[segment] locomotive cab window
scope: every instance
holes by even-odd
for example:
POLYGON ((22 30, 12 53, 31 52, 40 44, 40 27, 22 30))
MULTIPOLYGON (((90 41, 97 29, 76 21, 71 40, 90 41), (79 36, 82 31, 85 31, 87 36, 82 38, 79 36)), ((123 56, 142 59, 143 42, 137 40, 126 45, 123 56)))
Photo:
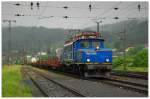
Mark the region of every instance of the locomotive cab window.
POLYGON ((100 47, 100 41, 94 41, 93 40, 92 45, 93 48, 100 47))
POLYGON ((84 48, 88 48, 89 46, 89 42, 87 41, 81 41, 80 43, 80 47, 84 48))

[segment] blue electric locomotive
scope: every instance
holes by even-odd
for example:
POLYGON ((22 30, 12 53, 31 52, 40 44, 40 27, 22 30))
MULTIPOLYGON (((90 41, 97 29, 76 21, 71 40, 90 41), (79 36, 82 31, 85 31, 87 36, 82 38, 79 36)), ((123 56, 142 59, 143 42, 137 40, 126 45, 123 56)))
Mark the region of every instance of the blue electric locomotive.
POLYGON ((104 39, 100 38, 99 37, 99 33, 95 32, 82 32, 80 33, 75 35, 74 37, 67 41, 66 42, 64 46, 63 53, 61 57, 61 62, 66 68, 70 68, 68 70, 86 77, 108 77, 110 76, 110 72, 112 67, 112 49, 105 48, 104 43, 104 39))

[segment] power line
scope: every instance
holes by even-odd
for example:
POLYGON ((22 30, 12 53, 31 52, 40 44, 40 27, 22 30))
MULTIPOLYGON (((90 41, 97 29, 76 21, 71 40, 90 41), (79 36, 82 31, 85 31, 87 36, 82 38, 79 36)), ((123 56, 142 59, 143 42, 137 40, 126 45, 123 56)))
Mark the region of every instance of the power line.
MULTIPOLYGON (((138 17, 116 17, 118 16, 114 17, 85 17, 71 16, 43 16, 38 19, 43 19, 56 18, 60 18, 69 19, 73 18, 80 19, 90 19, 94 20, 99 19, 134 19, 138 17)), ((145 17, 140 17, 143 18, 147 18, 145 17)))
POLYGON ((40 17, 40 19, 53 18, 63 18, 67 19, 71 18, 84 19, 93 19, 94 18, 105 19, 105 17, 86 17, 74 16, 44 16, 40 17))
MULTIPOLYGON (((109 19, 134 19, 139 17, 119 17, 115 16, 117 17, 87 17, 73 16, 47 16, 35 15, 21 14, 17 14, 19 13, 15 14, 14 15, 14 16, 19 17, 25 17, 34 16, 38 16, 39 21, 40 20, 43 19, 56 18, 60 18, 69 19, 73 18, 80 19, 88 19, 97 20, 100 19, 98 20, 106 19, 104 20, 109 19), (41 17, 40 18, 40 16, 41 16, 41 17)), ((10 14, 5 13, 5 14, 2 15, 12 15, 14 14, 10 14)), ((145 17, 140 17, 141 18, 147 18, 145 17)))
MULTIPOLYGON (((99 16, 103 15, 104 17, 105 13, 106 13, 110 12, 112 9, 107 9, 106 11, 102 12, 99 16)), ((114 8, 120 4, 122 2, 118 2, 120 3, 114 5, 113 7, 114 8)), ((113 10, 114 10, 115 9, 113 9, 113 10)))
MULTIPOLYGON (((32 6, 36 6, 37 8, 40 7, 45 7, 45 9, 49 7, 54 7, 66 9, 73 8, 79 8, 83 9, 81 8, 87 9, 90 9, 91 12, 92 9, 107 9, 103 12, 105 13, 102 12, 102 13, 104 17, 89 17, 73 16, 52 16, 54 15, 48 16, 42 16, 42 14, 32 15, 34 14, 29 15, 31 14, 17 14, 19 13, 14 14, 14 16, 19 17, 24 17, 35 16, 39 17, 37 19, 38 22, 36 23, 36 27, 37 25, 39 21, 39 20, 44 19, 58 18, 71 19, 91 19, 89 20, 95 19, 99 20, 116 19, 116 20, 123 19, 131 19, 134 17, 120 17, 116 15, 117 16, 112 17, 113 14, 114 16, 114 13, 112 12, 112 13, 110 16, 109 12, 111 11, 120 11, 122 10, 120 9, 125 9, 125 11, 122 11, 124 14, 127 10, 126 11, 127 8, 126 7, 124 8, 119 7, 119 6, 122 2, 117 3, 111 7, 107 8, 108 9, 104 8, 99 8, 92 5, 94 4, 91 4, 91 1, 90 4, 91 6, 89 6, 89 8, 88 8, 88 4, 87 5, 87 7, 67 6, 53 6, 45 5, 41 5, 41 3, 37 2, 33 2, 32 6), (107 16, 106 17, 106 13, 108 13, 107 16)), ((23 6, 29 6, 30 9, 31 4, 30 6, 30 1, 28 4, 14 3, 9 3, 9 4, 20 7, 23 6)), ((141 6, 140 9, 141 12, 142 7, 145 8, 147 7, 141 6)), ((136 8, 137 9, 138 9, 137 5, 136 8)), ((129 12, 132 10, 127 11, 129 12)), ((128 5, 127 7, 129 7, 128 5)), ((9 15, 8 13, 7 15, 9 15)), ((135 18, 137 18, 136 16, 135 18)))
MULTIPOLYGON (((117 6, 119 5, 123 2, 120 2, 115 5, 116 6, 111 7, 111 10, 108 9, 108 11, 103 11, 106 13, 107 13, 113 9, 115 10, 119 10, 121 9, 117 6)), ((17 15, 20 16, 39 16, 37 15, 17 15)), ((16 5, 19 6, 23 4, 21 4, 17 3, 12 5, 16 5)), ((38 1, 37 3, 37 7, 39 7, 40 3, 38 1)), ((63 6, 63 8, 68 9, 68 6, 63 6)), ((33 6, 33 2, 31 2, 31 6, 33 6)), ((69 17, 64 17, 67 19, 69 17)), ((142 9, 141 6, 140 9, 142 9)), ((91 6, 91 1, 90 4, 91 6)), ((11 4, 13 3, 8 3, 11 4)), ((47 7, 49 6, 44 6, 47 7)), ((104 17, 104 12, 103 15, 104 17)), ((41 19, 43 18, 38 18, 41 19)), ((41 5, 40 7, 42 7, 41 5)), ((90 8, 91 8, 91 7, 90 6, 90 8)), ((93 7, 92 8, 93 10, 93 7)), ((136 7, 136 9, 137 9, 137 8, 136 7)), ((90 11, 91 11, 91 10, 90 9, 90 11)), ((114 14, 114 13, 113 12, 113 14, 114 14)))
MULTIPOLYGON (((42 8, 46 7, 47 8, 57 8, 70 9, 89 9, 91 11, 93 9, 105 9, 107 8, 96 7, 92 7, 91 1, 90 4, 87 6, 89 7, 84 7, 70 6, 65 6, 67 5, 63 6, 51 6, 53 5, 49 6, 51 5, 47 6, 41 6, 43 5, 39 6, 40 4, 38 1, 36 4, 37 8, 41 7, 42 8)), ((7 3, 9 4, 20 7, 20 6, 25 7, 31 7, 31 10, 33 10, 33 5, 34 7, 33 3, 34 4, 32 1, 30 5, 20 4, 22 3, 7 3)), ((111 7, 107 9, 111 9, 118 10, 119 9, 124 10, 125 8, 111 7)), ((140 7, 140 9, 147 9, 147 7, 140 7)), ((136 8, 129 8, 132 9, 139 9, 135 7, 136 8)), ((120 1, 119 3, 121 3, 120 1)))

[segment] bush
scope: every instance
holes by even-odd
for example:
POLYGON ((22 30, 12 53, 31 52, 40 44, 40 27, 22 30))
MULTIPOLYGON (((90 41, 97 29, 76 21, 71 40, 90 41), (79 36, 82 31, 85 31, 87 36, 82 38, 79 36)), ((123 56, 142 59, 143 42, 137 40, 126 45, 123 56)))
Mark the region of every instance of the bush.
POLYGON ((133 56, 139 52, 139 51, 143 50, 143 47, 144 46, 140 45, 134 48, 130 48, 128 52, 127 51, 127 55, 133 56))
POLYGON ((113 68, 115 68, 122 65, 123 61, 123 58, 121 57, 117 57, 113 59, 113 68))
MULTIPOLYGON (((136 48, 132 48, 127 52, 126 57, 126 64, 127 70, 129 69, 134 71, 138 70, 138 71, 142 70, 140 71, 144 70, 145 72, 148 66, 148 49, 143 49, 145 48, 140 49, 142 48, 140 47, 136 48)), ((113 58, 113 69, 119 69, 123 70, 123 68, 124 56, 118 56, 120 57, 113 58)))
POLYGON ((132 66, 133 64, 134 59, 133 58, 132 56, 126 55, 126 66, 132 66))
POLYGON ((133 66, 138 66, 147 67, 148 65, 148 50, 147 49, 143 49, 143 50, 138 52, 134 57, 133 66))

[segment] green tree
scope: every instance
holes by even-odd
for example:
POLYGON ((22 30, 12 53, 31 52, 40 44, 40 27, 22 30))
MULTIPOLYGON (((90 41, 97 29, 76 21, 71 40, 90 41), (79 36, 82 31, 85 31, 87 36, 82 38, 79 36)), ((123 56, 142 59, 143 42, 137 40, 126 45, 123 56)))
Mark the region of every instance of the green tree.
POLYGON ((143 45, 139 45, 134 48, 130 48, 128 52, 126 53, 131 56, 132 55, 133 56, 137 54, 137 53, 143 49, 143 45))
POLYGON ((148 49, 143 49, 143 50, 138 52, 134 57, 133 65, 136 66, 147 67, 148 65, 148 49))
POLYGON ((117 57, 113 59, 113 68, 115 68, 122 65, 123 64, 122 60, 123 62, 123 57, 119 56, 121 57, 117 57))

